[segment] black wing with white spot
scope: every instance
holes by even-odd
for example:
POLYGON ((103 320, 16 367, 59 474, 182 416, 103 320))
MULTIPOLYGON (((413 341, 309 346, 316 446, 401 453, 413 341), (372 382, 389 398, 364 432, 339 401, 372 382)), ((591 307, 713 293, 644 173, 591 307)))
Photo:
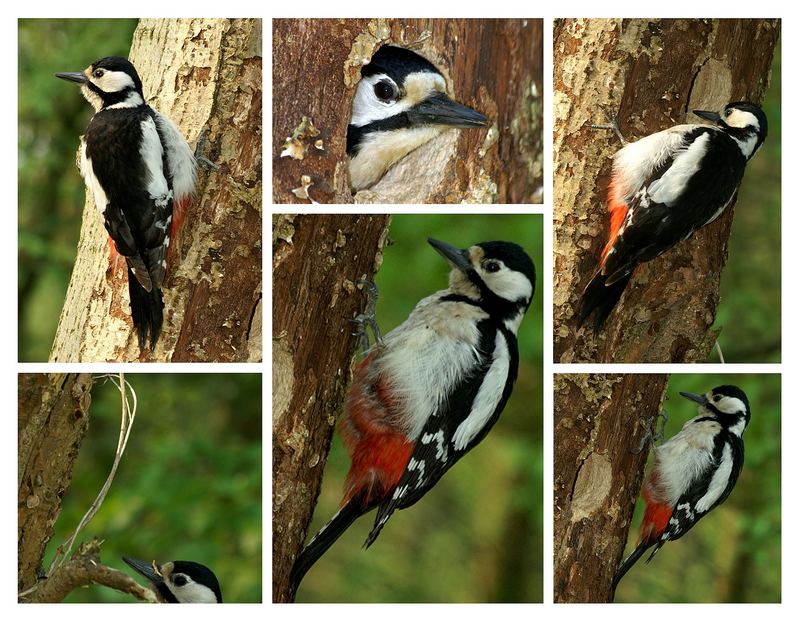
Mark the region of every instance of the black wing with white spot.
POLYGON ((473 373, 465 377, 452 392, 438 413, 429 418, 417 442, 405 471, 391 497, 378 507, 374 527, 365 543, 365 548, 373 542, 395 510, 406 508, 414 504, 432 488, 450 467, 483 439, 499 417, 510 394, 516 375, 518 363, 516 340, 505 328, 489 321, 479 324, 481 330, 480 361, 473 373), (485 397, 487 380, 503 379, 487 414, 481 417, 481 424, 471 435, 471 440, 465 446, 458 442, 459 429, 476 412, 476 402, 485 397), (498 350, 498 337, 502 342, 502 350, 498 350), (498 365, 498 357, 501 353, 503 359, 498 365))

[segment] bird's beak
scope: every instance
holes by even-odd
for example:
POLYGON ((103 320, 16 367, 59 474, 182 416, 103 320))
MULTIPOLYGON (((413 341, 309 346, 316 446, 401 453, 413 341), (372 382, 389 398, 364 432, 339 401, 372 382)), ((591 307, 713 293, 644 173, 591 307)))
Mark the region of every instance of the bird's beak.
POLYGON ((412 124, 417 125, 433 124, 457 128, 474 128, 488 125, 488 119, 477 111, 453 101, 443 93, 439 93, 424 100, 405 112, 412 124))
POLYGON ((62 79, 82 84, 86 83, 88 80, 83 72, 63 72, 59 73, 56 73, 55 76, 62 79))
POLYGON ((152 564, 144 561, 129 557, 123 555, 122 560, 136 571, 152 582, 157 584, 162 582, 163 580, 162 576, 156 572, 152 564))
POLYGON ((707 120, 716 124, 720 124, 722 121, 721 116, 717 112, 698 110, 693 110, 693 113, 701 118, 707 120))
POLYGON ((706 405, 708 402, 705 396, 691 393, 683 392, 678 393, 684 397, 700 405, 706 405))
POLYGON ((454 266, 460 270, 465 272, 472 268, 468 253, 466 250, 459 249, 453 246, 429 237, 428 241, 431 246, 454 266))

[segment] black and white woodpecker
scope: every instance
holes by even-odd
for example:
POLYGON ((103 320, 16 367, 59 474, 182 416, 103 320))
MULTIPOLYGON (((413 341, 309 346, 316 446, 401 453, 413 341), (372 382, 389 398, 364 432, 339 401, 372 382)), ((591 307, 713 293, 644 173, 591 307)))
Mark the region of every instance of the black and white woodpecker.
POLYGON ((611 218, 609 238, 601 254, 599 268, 584 291, 577 314, 579 325, 595 312, 595 330, 599 330, 619 300, 638 265, 655 258, 719 217, 734 200, 747 163, 760 148, 767 136, 767 118, 758 106, 748 102, 728 103, 722 113, 695 110, 694 114, 714 124, 683 124, 653 134, 625 146, 615 154, 608 194, 608 208, 611 218))
POLYGON ((109 235, 113 262, 115 251, 126 260, 132 320, 138 335, 139 346, 143 350, 149 336, 150 350, 154 349, 163 324, 163 297, 160 289, 167 271, 170 244, 188 206, 195 184, 195 157, 186 140, 172 121, 149 107, 144 100, 141 81, 134 66, 124 57, 106 57, 95 62, 82 72, 56 73, 57 77, 80 84, 82 93, 96 111, 87 127, 80 146, 80 169, 87 187, 91 192, 109 235))
POLYGON ((681 431, 664 443, 655 448, 655 461, 641 492, 646 506, 637 547, 618 568, 613 579, 614 591, 620 580, 647 550, 654 547, 647 561, 652 559, 665 542, 680 539, 703 517, 728 498, 744 465, 744 444, 742 435, 750 420, 751 414, 748 398, 739 387, 723 384, 702 395, 680 392, 682 396, 698 404, 698 415, 684 424, 681 431))
MULTIPOLYGON (((371 546, 395 510, 410 507, 432 489, 445 472, 485 437, 498 419, 511 394, 518 370, 517 330, 531 302, 535 285, 535 269, 532 260, 518 244, 502 241, 483 242, 463 250, 432 238, 427 242, 450 263, 449 287, 420 300, 406 320, 381 339, 373 317, 362 317, 362 326, 371 325, 377 340, 357 367, 338 426, 352 464, 346 478, 341 509, 298 555, 290 577, 295 590, 307 571, 359 516, 377 508, 374 526, 364 545, 371 546)), ((370 307, 374 307, 377 292, 372 288, 370 307)))
POLYGON ((149 562, 129 557, 123 555, 123 561, 146 578, 155 592, 159 603, 223 603, 221 588, 216 576, 209 568, 199 563, 188 561, 167 562, 158 566, 155 561, 149 562))
POLYGON ((409 153, 448 129, 484 127, 488 124, 487 117, 452 100, 446 93, 446 81, 438 69, 426 59, 407 49, 384 44, 373 56, 370 62, 361 69, 361 78, 353 101, 351 118, 347 134, 347 149, 351 187, 356 191, 370 187, 379 181, 388 169, 409 153))

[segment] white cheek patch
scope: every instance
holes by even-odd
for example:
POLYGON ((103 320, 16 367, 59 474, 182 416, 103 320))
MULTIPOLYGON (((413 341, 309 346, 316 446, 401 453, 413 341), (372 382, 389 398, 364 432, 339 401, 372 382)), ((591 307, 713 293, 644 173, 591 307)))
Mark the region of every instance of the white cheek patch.
POLYGON ((374 86, 381 81, 388 81, 394 84, 393 80, 383 74, 376 74, 361 79, 358 85, 352 108, 352 115, 350 124, 359 127, 363 126, 372 122, 390 117, 409 108, 407 102, 393 100, 388 102, 381 101, 374 93, 374 86))
POLYGON ((103 75, 98 78, 91 76, 90 79, 95 85, 105 92, 118 92, 128 88, 133 88, 134 84, 133 79, 127 73, 120 71, 105 71, 103 75))
POLYGON ((720 413, 731 414, 744 414, 746 410, 744 403, 740 400, 738 398, 725 396, 718 402, 714 403, 714 405, 720 413))
POLYGON ((526 301, 531 298, 533 292, 531 282, 525 275, 518 271, 504 267, 495 273, 484 273, 483 278, 488 288, 495 294, 500 297, 513 302, 522 301, 526 301))
POLYGON ((85 84, 81 86, 81 92, 86 100, 90 103, 95 110, 98 111, 102 108, 103 102, 100 96, 93 91, 85 84))
POLYGON ((736 128, 742 128, 751 127, 758 131, 760 127, 757 117, 750 112, 737 109, 733 109, 727 117, 724 117, 724 121, 728 126, 736 128))

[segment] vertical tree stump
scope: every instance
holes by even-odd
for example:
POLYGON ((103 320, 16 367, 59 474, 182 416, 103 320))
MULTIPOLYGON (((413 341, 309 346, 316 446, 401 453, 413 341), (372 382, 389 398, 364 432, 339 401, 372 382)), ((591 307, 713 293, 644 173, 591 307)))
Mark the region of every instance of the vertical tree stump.
POLYGON ((319 492, 335 421, 343 402, 357 340, 350 319, 363 312, 368 296, 355 285, 361 279, 372 279, 380 266, 390 219, 389 215, 275 215, 273 219, 273 402, 273 602, 293 602, 294 592, 289 586, 289 573, 305 539, 319 492))
POLYGON ((745 99, 760 103, 767 88, 774 47, 780 32, 780 20, 615 20, 561 20, 554 28, 554 345, 556 362, 694 362, 706 360, 718 335, 710 330, 719 300, 719 278, 726 259, 733 206, 721 217, 660 257, 640 267, 599 337, 592 333, 590 324, 577 333, 575 316, 581 293, 596 269, 609 227, 606 199, 612 156, 621 146, 613 135, 589 128, 592 123, 605 123, 604 108, 618 115, 623 135, 630 141, 683 122, 701 122, 690 113, 694 109, 721 110, 728 102, 745 99))
POLYGON ((648 449, 636 455, 631 451, 637 448, 649 422, 655 422, 665 395, 668 376, 657 374, 606 375, 600 374, 561 374, 554 378, 554 601, 559 602, 608 602, 612 600, 611 583, 625 547, 635 504, 641 487, 648 449))
POLYGON ((71 483, 73 467, 89 423, 89 409, 91 401, 92 376, 88 374, 18 374, 18 591, 26 590, 36 583, 46 549, 53 533, 53 527, 60 514, 62 498, 71 483))

